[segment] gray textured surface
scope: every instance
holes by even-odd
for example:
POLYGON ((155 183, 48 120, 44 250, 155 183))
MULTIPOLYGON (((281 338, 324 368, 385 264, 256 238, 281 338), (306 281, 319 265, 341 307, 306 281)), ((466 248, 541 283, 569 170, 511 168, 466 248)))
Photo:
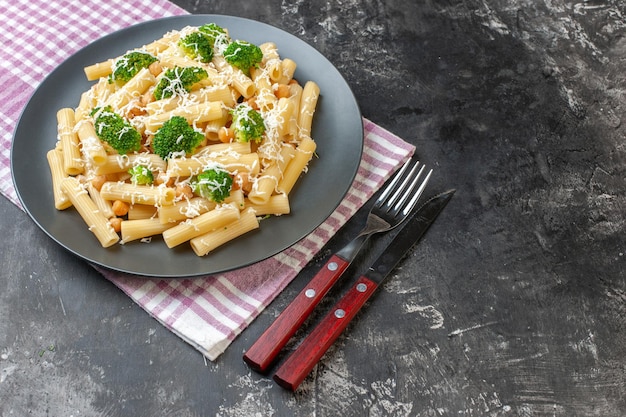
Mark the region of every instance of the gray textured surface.
MULTIPOLYGON (((363 215, 356 217, 215 363, 208 363, 192 348, 167 331, 88 266, 56 247, 26 216, 4 199, 0 199, 2 278, 0 282, 0 410, 1 416, 156 416, 364 416, 620 416, 626 414, 626 279, 625 275, 626 148, 623 101, 626 93, 626 5, 620 1, 566 2, 562 0, 369 1, 200 2, 176 0, 190 12, 232 14, 264 21, 305 39, 329 58, 347 78, 366 117, 415 144, 421 160, 438 168, 433 188, 457 187, 458 193, 419 247, 415 249, 294 395, 281 389, 268 378, 251 372, 240 359, 243 352, 285 307, 333 249, 338 248, 356 228, 363 215)), ((339 286, 324 307, 341 293, 339 286)))

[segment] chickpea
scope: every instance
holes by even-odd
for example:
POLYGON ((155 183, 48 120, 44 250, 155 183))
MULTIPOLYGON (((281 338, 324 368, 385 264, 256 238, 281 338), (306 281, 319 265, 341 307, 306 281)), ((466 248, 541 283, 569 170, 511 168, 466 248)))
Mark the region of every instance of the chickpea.
POLYGON ((110 219, 109 220, 109 224, 113 227, 114 231, 118 233, 121 231, 121 227, 122 219, 118 217, 114 217, 110 219))
POLYGON ((159 61, 156 61, 149 65, 148 69, 152 75, 156 77, 157 76, 161 73, 163 69, 159 61))
POLYGON ((233 187, 240 189, 247 194, 251 191, 252 187, 252 183, 249 177, 249 173, 245 172, 238 172, 234 177, 233 183, 233 187))
POLYGON ((139 116, 147 114, 146 110, 143 108, 136 106, 134 106, 130 108, 127 113, 128 118, 131 119, 137 116, 139 116))
POLYGON ((188 199, 194 198, 193 197, 193 193, 192 189, 190 185, 185 183, 177 183, 175 187, 176 197, 178 198, 183 196, 188 199))
POLYGON ((102 186, 107 180, 107 179, 106 175, 97 175, 91 179, 91 183, 94 188, 99 191, 101 190, 102 186))
POLYGON ((156 177, 154 181, 155 185, 159 185, 164 184, 168 187, 170 187, 174 185, 175 179, 168 176, 166 172, 159 172, 156 177))
POLYGON ((124 216, 128 213, 130 206, 129 204, 120 200, 115 200, 112 205, 112 209, 115 215, 118 216, 124 216))
POLYGON ((274 91, 275 96, 280 99, 281 98, 285 98, 289 97, 290 93, 290 87, 286 84, 279 84, 274 91))
POLYGON ((221 127, 218 131, 218 138, 221 142, 226 143, 231 143, 234 138, 234 132, 232 128, 228 128, 224 126, 225 127, 221 127))
POLYGON ((151 91, 148 91, 141 96, 140 100, 140 104, 144 107, 149 103, 153 101, 154 101, 154 97, 151 91))

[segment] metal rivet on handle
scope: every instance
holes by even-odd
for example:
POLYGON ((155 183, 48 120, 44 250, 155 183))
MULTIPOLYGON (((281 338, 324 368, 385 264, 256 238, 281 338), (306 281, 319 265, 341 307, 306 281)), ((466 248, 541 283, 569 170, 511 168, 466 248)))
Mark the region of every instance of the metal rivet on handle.
POLYGON ((327 267, 329 271, 334 271, 338 269, 338 264, 335 262, 330 262, 327 267))
POLYGON ((340 319, 344 317, 345 317, 345 311, 342 309, 336 309, 334 313, 335 317, 340 318, 340 319))
POLYGON ((359 283, 356 287, 356 289, 357 291, 362 293, 366 291, 367 289, 367 285, 363 283, 359 283))
POLYGON ((305 296, 308 298, 312 298, 316 295, 316 291, 313 289, 307 289, 305 292, 305 296))

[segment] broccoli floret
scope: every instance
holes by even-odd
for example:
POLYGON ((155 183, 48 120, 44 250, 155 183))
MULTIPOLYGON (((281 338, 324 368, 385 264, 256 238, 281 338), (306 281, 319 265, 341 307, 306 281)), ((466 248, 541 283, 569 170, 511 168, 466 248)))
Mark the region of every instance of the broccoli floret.
POLYGON ((146 167, 142 165, 138 165, 129 169, 128 173, 131 175, 131 183, 139 185, 148 185, 153 183, 154 177, 152 171, 146 167))
POLYGON ((154 153, 165 159, 172 157, 173 154, 180 153, 191 154, 195 149, 202 142, 204 138, 203 134, 195 130, 190 126, 185 118, 181 116, 174 116, 167 121, 158 129, 153 138, 152 144, 154 153))
POLYGON ((263 56, 262 50, 257 46, 246 41, 236 40, 229 44, 224 53, 224 57, 227 62, 243 71, 246 75, 250 73, 250 68, 257 67, 262 60, 263 56))
POLYGON ((210 38, 213 45, 213 51, 221 55, 224 51, 230 42, 230 37, 225 29, 219 26, 214 23, 210 23, 201 26, 197 29, 206 35, 210 38))
POLYGON ((193 59, 199 59, 202 63, 207 63, 211 61, 213 57, 213 40, 207 35, 200 32, 192 32, 179 40, 178 44, 186 55, 193 59))
POLYGON ((228 35, 225 29, 218 25, 214 23, 207 23, 209 24, 205 24, 198 27, 198 30, 210 36, 214 40, 218 38, 219 37, 228 36, 228 35))
POLYGON ((191 184, 194 193, 217 203, 223 202, 230 194, 231 188, 233 183, 233 179, 228 171, 220 167, 213 167, 205 170, 200 174, 195 177, 191 184))
POLYGON ((109 83, 118 82, 123 84, 127 82, 138 73, 141 69, 149 67, 152 63, 157 61, 157 58, 147 53, 137 51, 133 51, 126 54, 116 60, 113 64, 113 70, 109 77, 109 83))
POLYGON ((140 150, 142 137, 140 133, 126 120, 121 116, 114 112, 110 106, 102 108, 95 108, 91 113, 94 118, 94 125, 97 136, 120 154, 127 154, 131 152, 140 150))
POLYGON ((215 51, 223 51, 231 41, 229 36, 226 30, 218 25, 214 23, 210 23, 201 26, 197 29, 201 32, 205 34, 210 38, 213 45, 215 51))
POLYGON ((233 130, 236 140, 240 142, 260 141, 266 129, 263 118, 260 113, 255 110, 247 103, 239 103, 231 112, 232 118, 232 122, 231 126, 233 130))
POLYGON ((203 80, 209 76, 205 69, 198 67, 176 67, 167 70, 155 88, 154 93, 155 98, 158 100, 171 97, 175 95, 184 95, 188 93, 193 85, 203 80))

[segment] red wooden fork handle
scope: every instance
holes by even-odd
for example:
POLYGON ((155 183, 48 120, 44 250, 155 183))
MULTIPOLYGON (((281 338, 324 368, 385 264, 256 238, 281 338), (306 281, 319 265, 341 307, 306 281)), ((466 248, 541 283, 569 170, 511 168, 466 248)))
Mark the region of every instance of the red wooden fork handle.
POLYGON ((282 349, 297 330, 311 313, 314 308, 344 272, 349 263, 337 255, 333 255, 308 284, 295 298, 260 337, 246 352, 243 357, 244 361, 253 369, 259 372, 266 372, 282 349))

